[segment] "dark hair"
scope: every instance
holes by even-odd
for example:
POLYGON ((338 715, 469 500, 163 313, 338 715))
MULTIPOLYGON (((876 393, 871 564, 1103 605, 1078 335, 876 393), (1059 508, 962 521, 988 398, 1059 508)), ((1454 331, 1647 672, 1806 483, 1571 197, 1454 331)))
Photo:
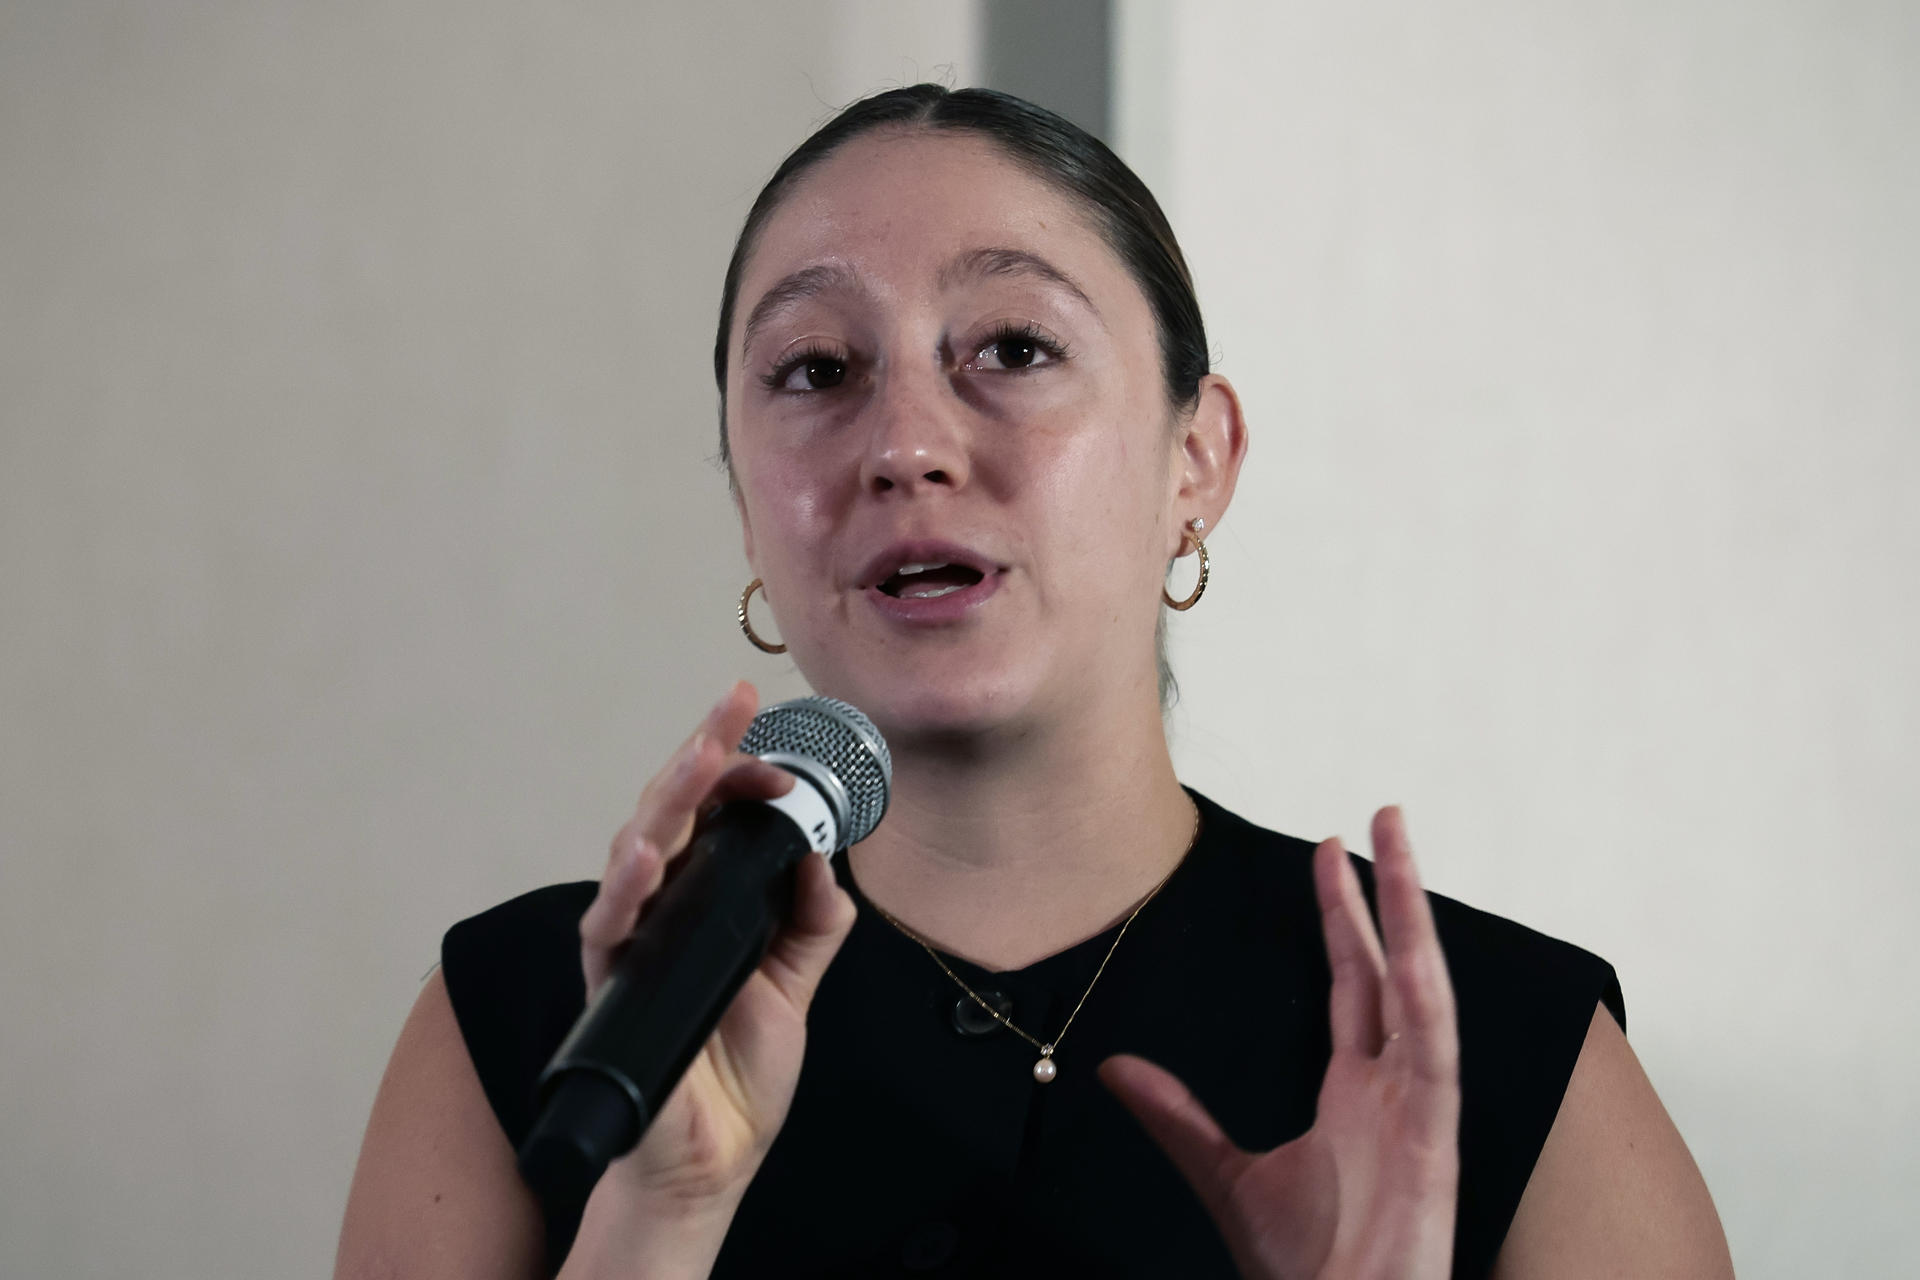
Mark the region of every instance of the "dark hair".
MULTIPOLYGON (((787 156, 757 196, 740 231, 726 274, 714 351, 714 371, 720 398, 720 455, 732 475, 726 416, 726 381, 730 335, 742 272, 763 228, 797 180, 847 142, 882 128, 917 128, 977 134, 996 143, 1007 156, 1082 205, 1145 294, 1156 322, 1169 403, 1178 410, 1190 409, 1198 400, 1200 382, 1210 367, 1203 322, 1187 264, 1162 209, 1142 181, 1103 142, 1070 121, 1031 102, 987 88, 951 89, 927 83, 882 92, 856 101, 819 128, 787 156)), ((1164 650, 1164 612, 1155 631, 1162 705, 1168 705, 1175 688, 1164 650)))

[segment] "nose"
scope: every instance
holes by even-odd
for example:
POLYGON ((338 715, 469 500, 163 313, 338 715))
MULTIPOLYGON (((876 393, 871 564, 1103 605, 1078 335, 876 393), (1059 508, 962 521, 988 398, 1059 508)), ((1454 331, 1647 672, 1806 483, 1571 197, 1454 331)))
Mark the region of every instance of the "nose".
POLYGON ((897 366, 882 373, 879 391, 864 408, 871 425, 860 470, 863 490, 874 495, 895 493, 901 496, 966 486, 971 472, 970 445, 964 422, 964 408, 936 369, 902 369, 897 366))

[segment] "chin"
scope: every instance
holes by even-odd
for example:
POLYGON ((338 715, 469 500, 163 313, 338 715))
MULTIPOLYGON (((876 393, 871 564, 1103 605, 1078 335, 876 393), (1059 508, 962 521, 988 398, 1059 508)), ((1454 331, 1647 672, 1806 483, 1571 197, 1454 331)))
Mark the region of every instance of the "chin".
POLYGON ((1029 673, 998 664, 969 671, 964 664, 948 661, 922 670, 909 667, 866 668, 856 672, 835 672, 829 680, 810 681, 818 691, 847 700, 868 715, 891 744, 905 744, 913 740, 976 739, 1019 730, 1037 706, 1039 689, 1029 673))

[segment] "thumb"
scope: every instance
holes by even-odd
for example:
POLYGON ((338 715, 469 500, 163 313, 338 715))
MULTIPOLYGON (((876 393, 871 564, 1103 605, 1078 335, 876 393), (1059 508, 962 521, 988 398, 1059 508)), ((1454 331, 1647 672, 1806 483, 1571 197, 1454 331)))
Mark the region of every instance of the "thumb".
POLYGON ((1108 1058, 1097 1068, 1099 1077, 1135 1117, 1191 1185, 1218 1224, 1230 1192, 1251 1156, 1231 1141, 1187 1087, 1168 1071, 1138 1056, 1125 1054, 1108 1058))
POLYGON ((771 945, 761 968, 800 1013, 805 1014, 819 982, 852 927, 858 912, 850 896, 838 886, 824 856, 809 852, 796 869, 796 882, 792 914, 771 945))

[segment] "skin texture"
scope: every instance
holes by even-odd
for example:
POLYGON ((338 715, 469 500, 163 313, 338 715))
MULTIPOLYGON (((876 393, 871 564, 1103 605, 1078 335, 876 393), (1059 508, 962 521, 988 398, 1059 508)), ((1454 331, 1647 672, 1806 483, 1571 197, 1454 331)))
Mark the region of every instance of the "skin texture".
MULTIPOLYGON (((1209 375, 1191 409, 1169 406, 1152 315, 1139 288, 1076 205, 978 137, 900 129, 857 138, 800 179, 768 223, 743 272, 726 389, 743 545, 778 634, 813 687, 863 707, 894 750, 895 788, 888 820, 848 857, 864 893, 934 945, 992 968, 1021 967, 1102 931, 1125 916, 1184 854, 1194 813, 1172 770, 1160 714, 1152 643, 1163 577, 1192 518, 1221 523, 1248 444, 1232 387, 1209 375), (976 609, 936 624, 902 620, 874 602, 870 562, 903 538, 957 542, 988 560, 997 588, 976 609)), ((1376 932, 1338 840, 1316 851, 1315 877, 1331 968, 1333 1053, 1311 1132, 1266 1154, 1235 1150, 1180 1081, 1140 1058, 1060 1062, 1061 1071, 1095 1068, 1198 1191, 1247 1277, 1445 1277, 1450 1266, 1459 1099, 1452 997, 1399 810, 1387 808, 1372 824, 1382 927, 1376 932)), ((564 1275, 704 1276, 792 1097, 813 989, 851 926, 853 906, 817 859, 806 864, 794 919, 644 1140, 597 1187, 564 1275)), ((484 1100, 437 978, 424 989, 380 1088, 343 1230, 337 1276, 519 1276, 537 1274, 540 1223, 484 1100)), ((1500 1260, 1500 1277, 1730 1275, 1706 1188, 1622 1037, 1598 1019, 1500 1260)), ((737 685, 643 790, 633 818, 614 839, 600 893, 582 923, 582 964, 591 988, 711 800, 780 790, 785 776, 727 754, 755 709, 752 688, 737 685)))

